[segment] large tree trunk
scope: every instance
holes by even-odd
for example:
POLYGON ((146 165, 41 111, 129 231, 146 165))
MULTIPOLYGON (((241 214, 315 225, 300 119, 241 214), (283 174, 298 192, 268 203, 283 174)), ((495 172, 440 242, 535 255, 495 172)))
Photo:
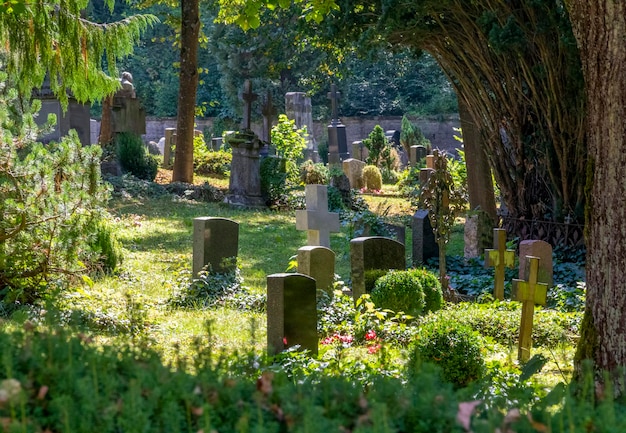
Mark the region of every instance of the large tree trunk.
POLYGON ((200 25, 198 0, 181 0, 181 44, 180 67, 180 82, 179 86, 176 146, 172 181, 193 183, 193 148, 196 94, 198 82, 198 63, 197 59, 198 41, 200 25))
POLYGON ((497 217, 494 191, 491 170, 487 156, 481 142, 481 135, 478 126, 472 118, 463 96, 459 94, 458 99, 459 111, 467 171, 468 195, 469 195, 470 211, 479 208, 488 214, 495 224, 497 217))
MULTIPOLYGON (((577 352, 576 363, 579 368, 583 359, 592 359, 597 370, 607 370, 613 373, 626 366, 626 293, 624 287, 626 280, 626 139, 626 52, 623 45, 626 38, 626 2, 611 0, 570 0, 569 5, 572 23, 580 49, 586 86, 587 104, 587 139, 589 147, 589 177, 590 196, 587 202, 587 231, 586 235, 587 253, 587 305, 581 339, 577 352)), ((625 389, 616 389, 616 393, 623 393, 625 389)))

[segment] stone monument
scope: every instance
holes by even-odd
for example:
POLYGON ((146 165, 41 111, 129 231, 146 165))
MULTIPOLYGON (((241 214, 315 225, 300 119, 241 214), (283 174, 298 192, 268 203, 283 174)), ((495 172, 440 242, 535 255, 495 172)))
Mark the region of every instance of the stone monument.
POLYGON ((308 135, 306 139, 305 159, 310 159, 317 162, 317 144, 313 136, 313 122, 311 98, 303 92, 289 92, 285 94, 285 113, 288 118, 295 121, 295 124, 298 129, 306 128, 308 135))
POLYGON ((331 84, 331 90, 328 94, 328 98, 331 100, 332 116, 331 122, 328 126, 329 154, 328 159, 329 165, 338 165, 345 159, 349 158, 349 154, 347 148, 347 142, 346 127, 341 122, 338 116, 338 101, 341 94, 337 90, 335 84, 331 84))

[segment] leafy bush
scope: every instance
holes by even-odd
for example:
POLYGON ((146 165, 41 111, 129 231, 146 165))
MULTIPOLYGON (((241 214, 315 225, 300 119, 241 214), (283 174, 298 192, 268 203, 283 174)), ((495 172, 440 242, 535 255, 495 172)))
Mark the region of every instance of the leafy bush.
POLYGON ((364 272, 365 292, 367 293, 371 293, 375 286, 378 279, 389 273, 389 270, 375 269, 371 269, 364 272))
POLYGON ((289 191, 287 180, 287 160, 283 158, 271 156, 262 159, 260 169, 261 191, 268 204, 273 205, 280 205, 286 203, 287 195, 289 191))
POLYGON ((124 171, 132 174, 140 179, 150 181, 154 180, 158 171, 158 163, 155 157, 146 153, 146 148, 140 136, 127 132, 117 134, 116 139, 118 158, 121 166, 124 171))
POLYGON ((425 269, 412 269, 408 271, 412 277, 419 280, 423 291, 425 304, 424 313, 437 311, 441 309, 443 304, 443 296, 440 282, 435 274, 425 269))
POLYGON ((364 187, 367 191, 378 191, 382 189, 382 176, 380 171, 377 166, 372 165, 368 165, 364 167, 362 174, 364 187))
POLYGON ((197 159, 194 155, 194 171, 200 175, 229 176, 232 159, 232 152, 221 150, 218 151, 208 151, 198 156, 197 159))
POLYGON ((306 146, 306 139, 307 135, 306 127, 298 129, 295 124, 295 120, 290 120, 286 115, 281 114, 278 119, 278 123, 272 127, 271 134, 271 141, 276 149, 277 156, 286 160, 286 164, 287 182, 293 185, 298 184, 300 175, 298 168, 299 161, 302 160, 306 146))
POLYGON ((381 126, 377 124, 364 141, 363 139, 363 144, 368 150, 368 156, 366 160, 366 163, 371 165, 378 166, 381 162, 383 160, 390 157, 391 147, 387 139, 381 126))
POLYGON ((114 228, 111 222, 107 221, 105 218, 96 222, 93 237, 90 239, 89 244, 94 257, 90 259, 90 263, 97 271, 105 273, 111 273, 122 263, 123 257, 122 247, 116 238, 114 228))
POLYGON ((388 309, 397 312, 401 311, 413 316, 421 315, 424 310, 425 305, 424 294, 420 279, 414 276, 411 271, 392 271, 377 279, 371 294, 371 298, 376 306, 383 309, 388 309))
POLYGON ((485 371, 485 364, 481 349, 483 345, 479 334, 464 324, 449 320, 437 320, 421 324, 413 350, 410 364, 414 365, 420 362, 429 362, 439 366, 442 370, 442 376, 445 381, 452 383, 457 387, 465 387, 471 382, 481 378, 485 371))
POLYGON ((311 184, 320 184, 324 185, 329 183, 330 177, 330 173, 328 169, 324 164, 320 163, 315 163, 310 160, 308 160, 301 164, 300 169, 300 181, 306 185, 311 184))

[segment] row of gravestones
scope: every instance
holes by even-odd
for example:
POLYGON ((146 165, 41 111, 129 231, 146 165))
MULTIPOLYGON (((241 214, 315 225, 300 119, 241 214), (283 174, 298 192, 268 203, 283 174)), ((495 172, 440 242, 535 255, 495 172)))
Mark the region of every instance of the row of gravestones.
MULTIPOLYGON (((298 273, 282 273, 267 276, 267 336, 268 352, 272 354, 297 345, 316 354, 318 349, 316 290, 332 291, 334 281, 335 253, 327 247, 309 245, 299 249, 297 256, 298 273)), ((193 274, 195 279, 203 269, 210 269, 216 272, 226 272, 235 268, 239 236, 239 224, 231 220, 223 218, 202 217, 194 219, 193 264, 193 274)), ((352 295, 355 300, 365 293, 365 275, 368 270, 378 269, 387 270, 395 269, 402 270, 406 268, 405 248, 403 244, 391 239, 380 237, 361 237, 350 240, 352 295)))

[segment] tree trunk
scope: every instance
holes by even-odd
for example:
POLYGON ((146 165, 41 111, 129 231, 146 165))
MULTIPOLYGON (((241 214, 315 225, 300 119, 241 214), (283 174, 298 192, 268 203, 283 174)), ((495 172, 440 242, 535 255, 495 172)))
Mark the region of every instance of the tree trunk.
POLYGON ((187 183, 193 183, 193 148, 196 94, 198 82, 198 63, 197 59, 198 43, 200 25, 198 0, 181 0, 181 40, 180 71, 176 145, 172 180, 187 183))
MULTIPOLYGON (((576 358, 576 368, 580 371, 581 362, 586 358, 592 359, 597 371, 605 370, 615 374, 613 383, 617 385, 616 376, 620 368, 626 367, 626 293, 624 286, 626 280, 626 181, 626 122, 626 51, 623 44, 626 39, 626 2, 610 0, 571 0, 568 4, 575 33, 580 49, 586 86, 587 106, 587 138, 589 147, 588 186, 591 194, 587 201, 586 214, 587 276, 586 315, 576 358)), ((615 393, 622 394, 626 390, 616 388, 615 393)), ((599 384, 598 391, 604 388, 599 384)))
POLYGON ((464 99, 460 94, 458 98, 459 111, 465 155, 470 210, 475 210, 477 207, 486 212, 495 224, 497 217, 494 191, 492 179, 491 170, 489 165, 487 156, 481 143, 481 136, 477 125, 473 120, 464 99))

